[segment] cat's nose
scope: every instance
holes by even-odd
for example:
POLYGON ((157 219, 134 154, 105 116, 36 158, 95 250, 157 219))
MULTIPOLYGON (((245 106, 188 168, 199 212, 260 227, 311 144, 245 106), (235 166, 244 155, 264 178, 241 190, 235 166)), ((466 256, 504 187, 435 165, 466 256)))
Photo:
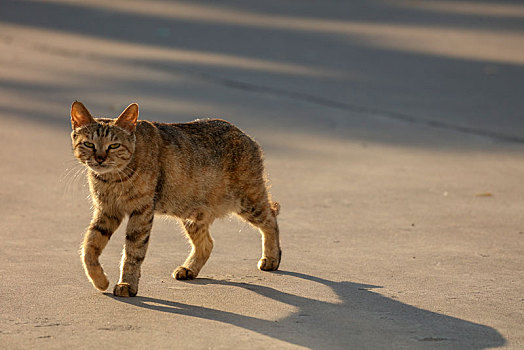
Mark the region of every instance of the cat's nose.
POLYGON ((101 164, 105 161, 106 157, 105 155, 96 154, 95 156, 95 160, 100 164, 101 164))

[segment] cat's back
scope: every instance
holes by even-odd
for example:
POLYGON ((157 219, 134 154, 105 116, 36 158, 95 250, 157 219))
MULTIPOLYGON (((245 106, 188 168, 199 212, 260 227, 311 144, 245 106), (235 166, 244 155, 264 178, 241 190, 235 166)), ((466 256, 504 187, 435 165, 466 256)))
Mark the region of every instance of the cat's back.
POLYGON ((185 138, 204 141, 218 141, 237 137, 248 136, 243 132, 230 122, 220 119, 198 119, 190 122, 180 123, 167 123, 151 122, 159 131, 164 139, 167 141, 175 142, 185 138))
POLYGON ((185 123, 161 123, 155 122, 151 123, 158 131, 165 145, 173 147, 182 152, 189 152, 194 154, 202 154, 212 158, 235 157, 239 154, 248 154, 259 155, 260 149, 258 143, 233 124, 227 121, 220 119, 199 119, 194 121, 185 123))

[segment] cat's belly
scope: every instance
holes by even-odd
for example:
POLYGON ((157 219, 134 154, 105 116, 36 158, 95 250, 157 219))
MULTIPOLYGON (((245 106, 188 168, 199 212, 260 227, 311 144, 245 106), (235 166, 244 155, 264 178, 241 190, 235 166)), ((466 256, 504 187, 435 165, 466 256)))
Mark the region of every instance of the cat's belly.
MULTIPOLYGON (((233 191, 230 183, 218 168, 195 168, 194 172, 163 173, 158 183, 155 196, 155 212, 158 214, 174 216, 183 219, 190 219, 202 213, 208 217, 221 217, 235 210, 237 202, 235 194, 239 191, 233 191)), ((167 168, 174 168, 173 164, 167 168)))
POLYGON ((155 205, 155 214, 174 216, 183 219, 188 219, 193 220, 198 219, 199 216, 214 217, 214 218, 223 216, 235 211, 235 200, 227 196, 211 196, 207 197, 194 197, 190 199, 186 197, 182 200, 176 198, 164 199, 160 198, 155 205))

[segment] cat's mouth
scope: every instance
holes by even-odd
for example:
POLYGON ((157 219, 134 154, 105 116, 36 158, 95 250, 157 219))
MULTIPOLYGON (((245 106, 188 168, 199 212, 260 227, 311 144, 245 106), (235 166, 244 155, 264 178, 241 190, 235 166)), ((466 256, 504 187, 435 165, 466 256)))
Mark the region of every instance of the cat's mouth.
POLYGON ((100 174, 107 173, 113 170, 113 166, 106 164, 94 164, 90 163, 88 164, 87 164, 90 169, 100 174))

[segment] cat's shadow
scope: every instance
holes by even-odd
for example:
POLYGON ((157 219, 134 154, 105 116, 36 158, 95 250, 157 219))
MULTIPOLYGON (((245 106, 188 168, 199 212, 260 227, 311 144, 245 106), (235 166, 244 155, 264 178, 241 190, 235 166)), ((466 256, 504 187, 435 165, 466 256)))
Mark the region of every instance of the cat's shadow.
POLYGON ((399 347, 416 348, 437 346, 447 348, 474 349, 483 349, 505 345, 505 339, 493 328, 411 306, 381 295, 371 290, 381 287, 350 282, 336 282, 298 272, 278 271, 277 274, 321 284, 330 288, 338 297, 341 302, 335 303, 327 302, 283 292, 270 287, 247 283, 207 279, 198 279, 189 283, 204 285, 221 285, 247 289, 264 297, 296 307, 296 312, 276 322, 260 318, 167 300, 141 296, 133 298, 119 298, 106 294, 118 301, 151 310, 194 317, 226 323, 294 344, 311 348, 384 348, 399 347))

